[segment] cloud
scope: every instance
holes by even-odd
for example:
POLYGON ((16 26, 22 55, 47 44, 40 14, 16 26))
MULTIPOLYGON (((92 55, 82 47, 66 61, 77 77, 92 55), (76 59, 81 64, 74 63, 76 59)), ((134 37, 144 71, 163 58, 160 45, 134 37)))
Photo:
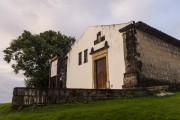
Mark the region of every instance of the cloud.
POLYGON ((23 73, 17 74, 14 73, 12 67, 11 69, 10 65, 5 64, 5 62, 4 61, 0 61, 0 67, 1 65, 0 74, 0 103, 8 102, 12 102, 11 101, 12 96, 13 88, 18 86, 19 87, 23 87, 24 85, 24 78, 22 74, 23 73))
POLYGON ((180 38, 180 34, 175 33, 177 26, 180 22, 180 16, 178 12, 180 9, 180 3, 178 0, 174 0, 173 2, 170 0, 150 0, 146 1, 142 0, 122 0, 117 2, 115 2, 111 4, 111 10, 113 18, 122 22, 130 21, 132 20, 139 21, 143 21, 146 23, 150 24, 150 25, 159 29, 169 34, 178 38, 180 38))
POLYGON ((155 12, 158 5, 159 7, 159 1, 157 0, 150 0, 145 2, 142 0, 123 0, 112 4, 112 14, 116 19, 120 19, 122 21, 139 20, 138 21, 143 19, 144 20, 150 19, 148 18, 156 15, 154 15, 154 10, 155 12), (153 6, 153 10, 152 8, 153 6))
POLYGON ((17 74, 13 73, 12 68, 9 67, 11 66, 8 66, 5 64, 1 62, 0 63, 1 68, 0 71, 0 103, 11 102, 12 94, 13 96, 12 91, 13 93, 13 88, 18 86, 19 87, 23 87, 24 85, 24 80, 23 82, 24 76, 23 78, 22 74, 15 75, 17 74))
POLYGON ((0 42, 1 40, 0 49, 0 102, 11 101, 13 87, 18 86, 23 86, 24 82, 22 73, 18 75, 14 74, 10 64, 5 63, 2 58, 4 54, 1 51, 8 47, 11 40, 17 38, 24 31, 22 30, 27 30, 34 34, 38 34, 47 30, 61 31, 61 33, 72 36, 74 36, 78 39, 88 26, 104 24, 111 24, 128 22, 133 20, 138 21, 143 21, 148 24, 177 38, 180 38, 180 17, 179 13, 180 9, 180 2, 177 0, 147 0, 149 1, 141 0, 1 0, 0 3, 0 42))

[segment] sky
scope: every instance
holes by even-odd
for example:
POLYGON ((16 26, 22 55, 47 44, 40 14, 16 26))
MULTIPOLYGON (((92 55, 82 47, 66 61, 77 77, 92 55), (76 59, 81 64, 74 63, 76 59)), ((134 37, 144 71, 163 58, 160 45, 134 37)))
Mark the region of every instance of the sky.
POLYGON ((70 36, 74 37, 78 40, 83 33, 89 26, 98 25, 113 24, 126 23, 133 20, 136 22, 138 21, 142 21, 153 27, 154 27, 180 40, 180 0, 0 0, 0 103, 4 103, 11 102, 13 89, 15 87, 24 87, 24 80, 23 71, 19 74, 13 73, 13 69, 11 68, 11 64, 7 64, 3 59, 4 55, 2 51, 9 46, 10 42, 15 39, 23 33, 23 30, 27 30, 34 34, 38 34, 45 31, 50 30, 59 31, 64 34, 70 36))

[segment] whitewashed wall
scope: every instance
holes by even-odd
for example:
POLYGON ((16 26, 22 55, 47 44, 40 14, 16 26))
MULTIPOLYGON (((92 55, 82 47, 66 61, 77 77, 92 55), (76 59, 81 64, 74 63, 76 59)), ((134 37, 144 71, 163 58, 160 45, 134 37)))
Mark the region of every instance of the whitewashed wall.
POLYGON ((104 46, 104 42, 107 41, 110 47, 108 49, 109 70, 109 77, 111 89, 118 89, 122 88, 123 82, 123 75, 125 72, 124 54, 123 47, 123 40, 122 35, 119 31, 119 29, 124 27, 131 23, 127 23, 125 24, 105 25, 104 25, 89 27, 79 40, 74 44, 71 50, 68 54, 67 71, 67 88, 93 88, 92 66, 92 57, 89 53, 91 52, 91 48, 94 47, 94 50, 96 50, 103 47, 104 46), (94 45, 94 40, 96 40, 97 34, 100 30, 101 32, 101 36, 105 35, 105 41, 104 41, 96 45, 94 45), (84 49, 88 49, 88 62, 84 63, 84 49), (82 64, 78 66, 78 56, 79 52, 82 52, 82 64))

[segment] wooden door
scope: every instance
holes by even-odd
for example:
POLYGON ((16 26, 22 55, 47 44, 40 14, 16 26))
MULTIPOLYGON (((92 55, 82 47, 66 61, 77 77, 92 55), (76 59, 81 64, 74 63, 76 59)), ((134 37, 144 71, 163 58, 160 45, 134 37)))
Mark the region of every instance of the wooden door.
POLYGON ((106 58, 104 58, 97 60, 95 63, 95 73, 96 71, 95 76, 96 80, 95 78, 96 82, 95 80, 96 84, 96 89, 106 89, 107 76, 106 67, 106 58))

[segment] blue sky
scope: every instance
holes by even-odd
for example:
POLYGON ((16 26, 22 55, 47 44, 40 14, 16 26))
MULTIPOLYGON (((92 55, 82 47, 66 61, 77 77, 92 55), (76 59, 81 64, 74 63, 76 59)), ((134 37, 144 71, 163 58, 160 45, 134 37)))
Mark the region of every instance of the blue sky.
POLYGON ((180 40, 180 0, 1 0, 0 3, 0 62, 0 103, 11 102, 12 96, 12 92, 14 87, 20 87, 24 86, 24 78, 22 74, 23 70, 19 75, 14 74, 10 64, 3 61, 3 54, 2 50, 9 46, 10 40, 17 38, 24 31, 22 30, 27 30, 34 34, 38 34, 41 32, 48 30, 52 30, 59 31, 64 34, 76 37, 77 40, 88 26, 108 24, 114 24, 125 23, 133 20, 137 22, 138 21, 142 21, 180 40))

